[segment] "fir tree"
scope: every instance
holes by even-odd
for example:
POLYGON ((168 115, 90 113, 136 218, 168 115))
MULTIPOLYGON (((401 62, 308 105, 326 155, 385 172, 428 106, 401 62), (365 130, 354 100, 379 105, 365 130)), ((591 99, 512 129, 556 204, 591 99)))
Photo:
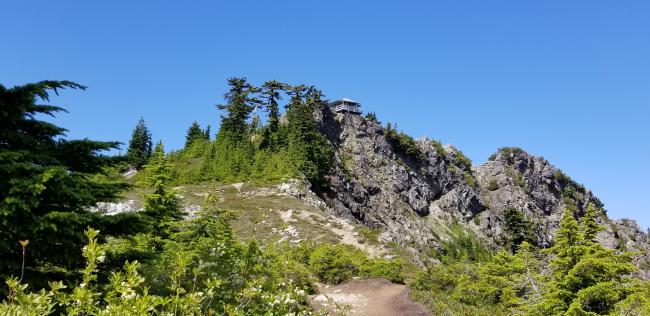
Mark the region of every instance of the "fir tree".
POLYGON ((130 164, 138 169, 147 163, 147 161, 151 155, 152 151, 152 145, 151 134, 147 127, 143 118, 141 117, 133 131, 127 153, 127 159, 130 164))
POLYGON ((324 135, 317 130, 314 116, 314 112, 318 107, 323 106, 322 93, 312 87, 297 86, 290 89, 291 100, 287 110, 288 124, 288 140, 291 162, 294 166, 295 170, 302 174, 315 185, 323 187, 328 185, 325 178, 331 167, 333 153, 324 135))
POLYGON ((37 119, 44 115, 53 117, 57 112, 66 111, 62 107, 41 104, 49 101, 50 94, 66 88, 84 90, 84 86, 68 81, 42 81, 8 89, 0 84, 0 176, 0 259, 0 279, 21 274, 21 247, 18 240, 30 240, 27 247, 24 277, 34 288, 44 286, 45 281, 57 278, 82 265, 81 247, 85 241, 83 232, 89 224, 101 229, 106 234, 118 234, 139 229, 136 215, 105 216, 87 211, 89 207, 93 206, 99 201, 109 201, 115 199, 122 190, 128 187, 125 183, 109 180, 103 170, 118 163, 117 158, 100 155, 104 151, 119 148, 119 142, 106 142, 87 140, 66 140, 62 138, 66 130, 52 123, 37 119))
POLYGON ((290 87, 287 84, 273 80, 265 82, 262 86, 261 94, 265 102, 265 106, 269 113, 268 116, 268 123, 269 129, 271 133, 277 132, 279 124, 279 109, 278 100, 282 100, 282 96, 280 92, 285 91, 290 87))
POLYGON ((221 117, 221 123, 216 141, 207 151, 208 159, 204 161, 201 167, 202 172, 212 179, 221 180, 228 180, 243 179, 249 175, 252 167, 254 152, 253 144, 250 139, 250 127, 248 121, 252 112, 261 102, 254 96, 259 90, 248 83, 246 78, 229 78, 228 83, 230 88, 224 97, 228 103, 217 107, 225 112, 221 117))
POLYGON ((507 236, 507 244, 513 253, 517 250, 518 246, 523 242, 535 244, 535 238, 533 226, 524 216, 523 214, 514 208, 509 208, 504 211, 505 224, 505 228, 504 230, 507 236))
POLYGON ((209 133, 209 129, 205 131, 203 131, 198 123, 199 122, 194 121, 188 130, 186 134, 185 148, 187 148, 192 144, 197 141, 205 141, 209 138, 205 135, 209 133))
POLYGON ((210 141, 211 139, 211 127, 209 124, 204 131, 204 138, 206 141, 210 141))
POLYGON ((151 217, 154 221, 155 231, 161 231, 162 226, 165 222, 182 218, 183 214, 181 210, 179 197, 177 197, 179 191, 167 188, 171 178, 171 173, 173 166, 165 156, 163 143, 159 141, 149 162, 145 167, 146 181, 146 186, 154 190, 153 192, 144 194, 144 214, 151 217))
POLYGON ((228 103, 222 105, 218 105, 218 108, 226 112, 222 119, 219 133, 220 137, 226 137, 235 142, 239 142, 247 137, 248 126, 247 122, 252 112, 261 102, 254 96, 259 90, 247 82, 247 78, 238 78, 234 77, 227 80, 230 87, 229 91, 223 96, 228 103))
POLYGON ((618 302, 622 300, 629 291, 629 274, 635 270, 629 254, 616 252, 593 241, 596 232, 601 229, 595 219, 595 210, 592 206, 579 223, 575 218, 574 211, 570 208, 566 210, 556 235, 554 246, 547 251, 553 256, 549 265, 553 270, 551 281, 547 284, 545 294, 542 301, 535 307, 537 313, 558 315, 563 314, 573 315, 606 314, 613 312, 618 302))

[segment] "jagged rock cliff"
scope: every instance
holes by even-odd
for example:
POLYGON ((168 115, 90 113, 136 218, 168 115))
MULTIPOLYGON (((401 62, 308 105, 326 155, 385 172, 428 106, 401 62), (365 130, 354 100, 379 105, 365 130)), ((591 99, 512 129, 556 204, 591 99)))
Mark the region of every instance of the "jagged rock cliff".
MULTIPOLYGON (((514 148, 501 149, 484 165, 472 167, 458 150, 451 146, 443 147, 427 138, 415 141, 422 155, 410 155, 399 151, 380 124, 357 115, 332 113, 327 107, 315 113, 320 130, 328 137, 335 151, 336 163, 330 178, 331 187, 318 193, 335 213, 383 230, 382 240, 395 242, 415 252, 440 248, 440 241, 446 238, 451 223, 459 223, 496 247, 501 244, 504 237, 504 210, 515 208, 533 225, 535 238, 540 246, 545 247, 551 243, 567 203, 574 204, 581 216, 590 203, 601 206, 601 202, 588 190, 573 181, 543 158, 531 156, 522 150, 514 148)), ((607 228, 598 235, 601 242, 610 248, 623 247, 647 252, 648 237, 637 224, 630 220, 611 221, 604 213, 599 220, 607 228)))

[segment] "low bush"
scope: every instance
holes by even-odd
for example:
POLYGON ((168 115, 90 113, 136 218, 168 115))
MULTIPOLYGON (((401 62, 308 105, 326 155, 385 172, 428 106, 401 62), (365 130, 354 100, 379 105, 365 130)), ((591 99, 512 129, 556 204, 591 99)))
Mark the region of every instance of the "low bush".
POLYGON ((491 191, 495 191, 499 189, 498 183, 496 179, 492 179, 489 183, 487 188, 491 191))
POLYGON ((469 171, 471 170, 472 164, 471 160, 460 151, 456 151, 456 160, 461 166, 464 170, 469 171))
POLYGON ((403 264, 400 259, 386 259, 380 258, 367 261, 361 268, 361 275, 365 277, 376 278, 384 278, 389 280, 394 283, 404 283, 404 277, 402 272, 403 264))
POLYGON ((384 135, 385 135, 387 139, 399 153, 419 159, 423 159, 425 158, 424 154, 413 138, 403 132, 399 131, 389 123, 388 123, 384 131, 384 135))
POLYGON ((339 284, 344 282, 359 274, 360 267, 366 259, 365 254, 359 250, 351 246, 337 244, 339 245, 322 245, 318 247, 310 254, 309 265, 312 271, 321 281, 333 284, 339 284))
MULTIPOLYGON (((341 244, 324 244, 314 247, 309 256, 309 265, 311 272, 315 274, 322 282, 333 284, 339 284, 348 281, 353 277, 376 278, 384 278, 396 283, 404 283, 403 268, 403 263, 400 259, 368 258, 364 252, 353 246, 341 244)), ((305 248, 306 252, 310 251, 305 248)))

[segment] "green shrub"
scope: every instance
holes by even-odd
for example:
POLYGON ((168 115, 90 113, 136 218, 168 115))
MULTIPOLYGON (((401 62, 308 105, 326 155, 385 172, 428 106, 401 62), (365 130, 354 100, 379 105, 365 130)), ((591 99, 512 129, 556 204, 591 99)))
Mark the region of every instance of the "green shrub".
POLYGON ((498 149, 496 153, 492 154, 488 159, 490 161, 494 161, 500 153, 503 156, 507 158, 508 163, 512 164, 513 162, 514 164, 514 158, 510 156, 515 156, 525 152, 524 150, 518 147, 502 147, 498 149))
POLYGON ((361 265, 366 261, 365 254, 359 250, 349 245, 336 244, 338 245, 322 245, 316 248, 310 256, 309 265, 312 271, 321 281, 333 284, 338 284, 348 280, 354 276, 359 274, 361 265))
POLYGON ((484 261, 490 258, 490 251, 478 238, 473 232, 467 230, 457 223, 453 223, 450 229, 450 235, 448 240, 441 242, 444 252, 439 258, 444 263, 448 263, 460 261, 467 261, 471 262, 480 261, 484 261))
POLYGON ((367 121, 374 122, 378 122, 377 117, 375 113, 376 112, 368 112, 365 117, 367 121))
POLYGON ((361 275, 366 277, 377 278, 384 278, 389 280, 395 283, 404 283, 404 277, 402 271, 403 266, 403 262, 399 259, 387 259, 380 258, 376 259, 369 260, 361 266, 361 275))
POLYGON ((437 155, 441 157, 442 159, 446 158, 446 152, 440 141, 434 140, 431 141, 436 151, 437 155))
POLYGON ((362 241, 367 241, 371 243, 375 244, 379 242, 379 237, 382 231, 378 229, 373 229, 368 227, 364 225, 362 225, 355 228, 355 231, 359 233, 362 237, 362 241))
POLYGON ((471 170, 472 165, 471 160, 460 151, 456 151, 456 160, 464 170, 471 170))
POLYGON ((384 131, 384 134, 388 141, 392 144, 396 151, 404 155, 413 157, 417 159, 423 159, 425 158, 424 154, 413 138, 403 132, 399 131, 389 123, 388 123, 384 131))
POLYGON ((489 183, 487 188, 491 191, 494 191, 499 189, 498 183, 496 179, 492 179, 489 183))
POLYGON ((466 183, 471 187, 476 188, 476 182, 473 176, 470 171, 465 171, 464 174, 464 178, 466 183))

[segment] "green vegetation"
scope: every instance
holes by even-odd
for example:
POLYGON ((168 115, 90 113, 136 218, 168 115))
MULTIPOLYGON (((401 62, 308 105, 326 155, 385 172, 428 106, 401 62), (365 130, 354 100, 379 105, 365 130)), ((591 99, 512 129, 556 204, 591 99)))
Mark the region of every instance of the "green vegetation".
POLYGON ((442 254, 434 254, 442 263, 451 263, 460 261, 465 262, 473 262, 482 261, 490 257, 490 251, 479 239, 474 233, 465 229, 459 223, 455 223, 450 226, 449 237, 446 241, 442 241, 441 245, 443 248, 442 254))
POLYGON ((375 244, 379 243, 379 237, 381 233, 381 230, 375 229, 370 228, 364 225, 360 225, 355 228, 355 231, 361 235, 359 242, 365 243, 366 242, 373 244, 375 244))
POLYGON ((199 122, 194 121, 188 130, 186 134, 185 148, 192 146, 195 142, 200 142, 204 143, 210 139, 210 125, 203 131, 198 123, 199 122))
POLYGON ((444 159, 446 158, 446 152, 441 142, 436 140, 433 140, 431 141, 436 151, 437 155, 444 159))
POLYGON ((375 113, 376 112, 368 112, 365 117, 367 121, 374 122, 379 122, 375 113))
POLYGON ((392 145, 395 149, 395 150, 403 155, 415 158, 416 159, 425 159, 424 154, 413 138, 403 132, 397 130, 396 125, 392 125, 388 122, 384 130, 384 134, 387 139, 392 145))
POLYGON ((152 153, 152 137, 150 132, 147 127, 143 118, 141 117, 133 131, 126 156, 129 164, 139 169, 147 162, 152 153))
POLYGON ((506 244, 514 254, 518 246, 524 242, 535 245, 536 244, 536 238, 534 232, 534 227, 532 223, 526 219, 523 213, 512 207, 505 210, 504 213, 505 224, 504 228, 506 244))
MULTIPOLYGON (((63 89, 85 89, 81 85, 67 81, 43 81, 7 89, 0 85, 0 160, 0 259, 0 279, 6 279, 11 276, 23 276, 23 280, 39 287, 45 286, 48 280, 65 279, 72 283, 79 276, 76 272, 83 264, 80 247, 85 242, 84 229, 91 224, 103 230, 106 236, 118 236, 140 230, 142 222, 134 216, 126 214, 118 216, 103 216, 86 210, 97 202, 114 200, 127 185, 110 175, 118 167, 121 159, 99 155, 105 151, 118 148, 119 143, 88 140, 70 140, 63 138, 66 129, 39 119, 44 116, 53 116, 65 109, 52 105, 46 105, 52 92, 57 93, 63 89), (22 256, 21 239, 29 243, 27 256, 22 256)), ((6 294, 4 286, 0 291, 0 296, 6 294)))
POLYGON ((455 156, 456 162, 458 162, 463 169, 467 171, 471 171, 472 163, 470 159, 461 152, 462 151, 457 150, 455 156))
POLYGON ((487 188, 491 191, 495 191, 499 189, 499 187, 498 183, 496 179, 491 179, 489 183, 487 188))
POLYGON ((292 177, 306 177, 314 186, 327 187, 326 175, 330 172, 333 161, 333 153, 324 135, 318 131, 314 116, 314 111, 325 106, 321 92, 313 87, 293 86, 276 81, 270 81, 263 84, 261 88, 255 87, 244 78, 232 78, 228 80, 229 89, 225 96, 227 102, 217 107, 223 111, 220 127, 215 140, 210 142, 208 137, 200 137, 208 133, 195 124, 189 129, 185 148, 169 157, 176 167, 172 173, 176 183, 196 183, 204 181, 233 182, 251 180, 265 182, 275 182, 292 177), (291 98, 286 105, 286 123, 280 120, 280 102, 285 94, 291 98), (252 111, 259 108, 267 110, 268 116, 265 124, 258 116, 252 115, 252 111))
POLYGON ((393 282, 400 283, 404 282, 404 278, 402 272, 402 261, 398 259, 370 259, 360 250, 352 246, 343 244, 331 245, 325 244, 315 248, 309 257, 309 266, 314 273, 321 281, 333 284, 338 284, 349 280, 354 276, 360 276, 377 278, 378 277, 385 278, 393 282))
POLYGON ((502 147, 498 149, 496 153, 492 154, 488 159, 490 161, 494 161, 497 157, 500 154, 506 158, 509 164, 513 164, 514 162, 514 156, 521 154, 526 152, 524 150, 518 147, 502 147))
POLYGON ((649 282, 632 278, 631 274, 636 269, 631 262, 632 254, 608 249, 595 242, 595 236, 602 228, 596 220, 602 210, 592 204, 580 221, 576 221, 574 211, 570 208, 565 211, 553 247, 543 251, 537 250, 526 241, 532 226, 514 209, 506 212, 506 226, 513 238, 510 245, 520 241, 512 254, 502 250, 493 255, 486 255, 467 234, 454 229, 453 238, 443 248, 457 251, 446 251, 446 255, 441 258, 442 265, 431 266, 418 274, 412 286, 413 290, 412 296, 427 305, 434 314, 496 315, 645 315, 650 309, 649 282))
MULTIPOLYGON (((54 115, 64 109, 46 104, 51 93, 67 88, 84 90, 83 86, 67 81, 45 81, 7 89, 0 85, 0 201, 0 275, 8 286, 1 289, 0 315, 69 315, 302 315, 312 313, 307 296, 315 292, 315 281, 337 284, 356 278, 385 278, 397 283, 410 283, 413 297, 423 302, 436 314, 471 315, 645 315, 650 313, 650 283, 635 278, 634 254, 625 252, 625 246, 611 251, 596 242, 596 236, 603 228, 598 222, 604 213, 600 201, 590 204, 580 219, 576 201, 583 199, 587 190, 558 170, 557 178, 566 208, 552 246, 544 251, 536 248, 535 226, 517 208, 504 209, 503 249, 488 248, 478 235, 457 223, 450 225, 438 244, 425 259, 426 270, 400 258, 372 258, 355 246, 340 244, 339 236, 324 225, 335 225, 318 208, 284 196, 254 194, 251 183, 277 181, 285 177, 305 177, 316 188, 325 188, 334 155, 326 137, 319 132, 314 113, 325 106, 321 92, 313 87, 291 86, 272 80, 256 88, 244 78, 231 78, 217 138, 210 141, 210 128, 203 129, 195 121, 187 131, 185 149, 166 155, 162 141, 152 150, 151 135, 142 119, 135 128, 126 157, 110 157, 101 154, 118 147, 119 143, 64 139, 65 129, 37 118, 43 115, 54 115), (123 193, 130 197, 141 194, 143 211, 111 216, 88 211, 100 201, 115 201, 123 193), (292 224, 309 240, 313 235, 317 241, 281 241, 270 229, 292 224), (120 173, 128 163, 141 169, 132 181, 136 188, 130 192, 120 173), (204 204, 200 209, 182 209, 181 200, 204 204), (252 114, 257 107, 270 113, 266 121, 252 114), (283 120, 280 112, 283 95, 289 96, 283 120), (236 187, 220 182, 254 180, 236 187), (279 202, 290 212, 279 211, 279 202)), ((386 137, 400 154, 422 160, 423 153, 412 138, 388 124, 385 130, 386 137)), ((469 159, 458 151, 451 160, 438 142, 433 142, 438 155, 446 160, 449 173, 462 172, 468 185, 476 186, 469 159)), ((381 231, 362 226, 356 227, 359 243, 378 244, 381 231)), ((523 175, 510 167, 514 181, 525 189, 523 175)), ((392 248, 405 259, 413 256, 395 243, 392 248)), ((521 149, 500 149, 510 157, 521 149)), ((495 180, 489 182, 488 190, 499 189, 495 180)), ((343 166, 351 158, 342 153, 343 166)), ((477 225, 481 214, 472 214, 477 225)))
POLYGON ((465 181, 470 187, 476 188, 477 186, 476 182, 471 172, 467 171, 464 171, 463 174, 465 181))

